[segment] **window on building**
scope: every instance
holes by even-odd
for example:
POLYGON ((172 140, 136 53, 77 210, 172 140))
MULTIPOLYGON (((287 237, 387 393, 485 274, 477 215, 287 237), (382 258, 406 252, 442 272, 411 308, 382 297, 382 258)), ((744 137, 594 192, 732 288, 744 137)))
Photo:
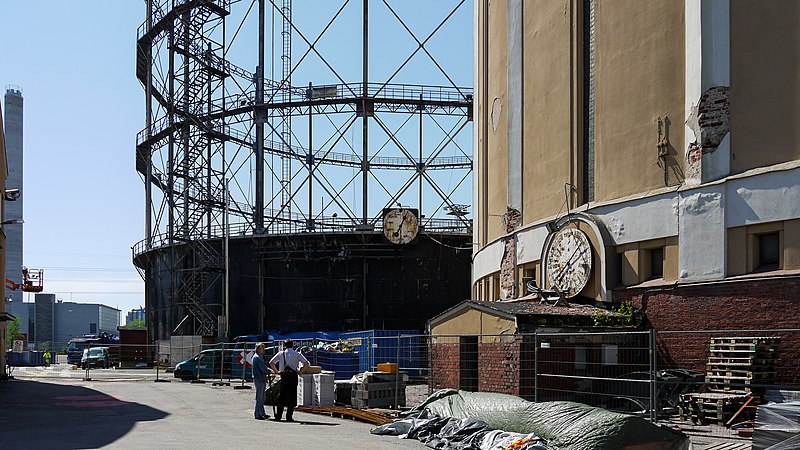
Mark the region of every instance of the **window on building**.
POLYGON ((90 334, 96 334, 97 332, 97 323, 90 323, 89 325, 90 331, 89 329, 90 334))
POLYGON ((663 278, 664 270, 664 251, 663 246, 659 248, 651 249, 649 253, 650 253, 650 278, 663 278))
POLYGON ((758 234, 758 260, 756 266, 756 270, 761 271, 775 270, 779 269, 780 257, 780 233, 758 234))
POLYGON ((527 289, 527 283, 533 281, 538 287, 539 285, 536 275, 536 268, 534 263, 527 263, 522 266, 521 287, 521 295, 526 295, 529 293, 527 289))
POLYGON ((623 276, 623 272, 625 267, 626 262, 624 256, 624 251, 617 250, 615 257, 615 265, 616 273, 615 286, 623 286, 625 285, 623 276))

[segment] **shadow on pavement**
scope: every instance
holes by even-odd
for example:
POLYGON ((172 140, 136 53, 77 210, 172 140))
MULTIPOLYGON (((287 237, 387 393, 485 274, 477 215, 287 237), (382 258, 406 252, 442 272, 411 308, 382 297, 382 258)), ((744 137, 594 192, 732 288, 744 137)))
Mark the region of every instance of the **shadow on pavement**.
POLYGON ((80 385, 58 384, 43 382, 16 380, 0 384, 0 447, 7 449, 26 448, 96 448, 111 444, 132 430, 138 422, 161 420, 169 415, 165 412, 146 406, 121 399, 80 385))

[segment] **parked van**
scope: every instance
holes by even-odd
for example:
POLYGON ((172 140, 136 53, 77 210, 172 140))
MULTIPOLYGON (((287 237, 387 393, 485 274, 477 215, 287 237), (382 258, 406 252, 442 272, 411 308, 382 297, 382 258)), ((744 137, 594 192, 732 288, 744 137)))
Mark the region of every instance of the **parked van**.
POLYGON ((249 366, 245 368, 239 363, 242 352, 248 353, 254 351, 254 349, 211 349, 203 351, 191 358, 181 362, 176 365, 174 371, 174 377, 184 380, 191 380, 201 378, 220 378, 221 373, 223 378, 241 379, 244 371, 244 377, 248 380, 252 380, 252 367, 249 366))
POLYGON ((83 354, 81 358, 80 365, 83 370, 89 367, 103 368, 107 368, 111 367, 111 364, 108 347, 94 347, 90 348, 83 349, 83 354))

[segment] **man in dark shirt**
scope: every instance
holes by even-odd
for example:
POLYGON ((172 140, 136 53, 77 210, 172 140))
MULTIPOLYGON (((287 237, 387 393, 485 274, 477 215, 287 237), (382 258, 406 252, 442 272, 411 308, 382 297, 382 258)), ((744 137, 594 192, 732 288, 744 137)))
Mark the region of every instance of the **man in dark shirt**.
POLYGON ((263 420, 269 417, 265 412, 264 405, 265 394, 267 378, 269 371, 263 357, 265 350, 264 344, 259 344, 256 348, 256 353, 253 357, 252 361, 253 371, 253 376, 256 393, 256 398, 254 416, 256 420, 263 420))

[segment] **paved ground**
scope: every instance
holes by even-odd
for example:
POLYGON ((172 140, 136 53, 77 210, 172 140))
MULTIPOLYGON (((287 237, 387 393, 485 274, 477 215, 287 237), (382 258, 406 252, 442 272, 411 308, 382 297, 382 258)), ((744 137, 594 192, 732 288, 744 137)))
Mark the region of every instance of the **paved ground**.
MULTIPOLYGON (((0 384, 0 448, 144 448, 253 448, 269 444, 269 448, 318 448, 326 450, 372 448, 397 448, 426 449, 420 442, 368 434, 371 425, 317 415, 296 413, 296 418, 302 422, 293 424, 256 421, 251 418, 254 395, 252 390, 234 390, 232 386, 215 387, 211 383, 193 384, 174 379, 171 373, 160 372, 159 377, 172 383, 155 383, 156 373, 154 369, 93 369, 88 373, 92 381, 84 381, 87 372, 63 364, 46 367, 15 368, 13 374, 18 380, 0 384)), ((684 425, 697 450, 712 449, 745 449, 750 447, 750 440, 732 438, 730 430, 684 425)), ((421 399, 427 394, 425 386, 410 386, 421 399)))
MULTIPOLYGON (((312 448, 329 450, 365 448, 412 449, 420 450, 426 448, 417 441, 370 435, 368 424, 316 415, 295 413, 296 423, 252 420, 254 395, 252 390, 235 390, 231 387, 215 387, 210 384, 194 384, 177 381, 169 383, 157 383, 150 381, 120 381, 126 378, 97 377, 98 381, 82 381, 81 377, 59 376, 71 372, 49 370, 38 374, 31 369, 16 372, 17 379, 0 385, 0 445, 3 449, 144 448, 174 449, 193 448, 203 449, 234 448, 284 448, 289 449, 312 448)), ((109 370, 110 374, 125 375, 124 371, 109 370)), ((105 372, 92 370, 92 378, 105 372)))

